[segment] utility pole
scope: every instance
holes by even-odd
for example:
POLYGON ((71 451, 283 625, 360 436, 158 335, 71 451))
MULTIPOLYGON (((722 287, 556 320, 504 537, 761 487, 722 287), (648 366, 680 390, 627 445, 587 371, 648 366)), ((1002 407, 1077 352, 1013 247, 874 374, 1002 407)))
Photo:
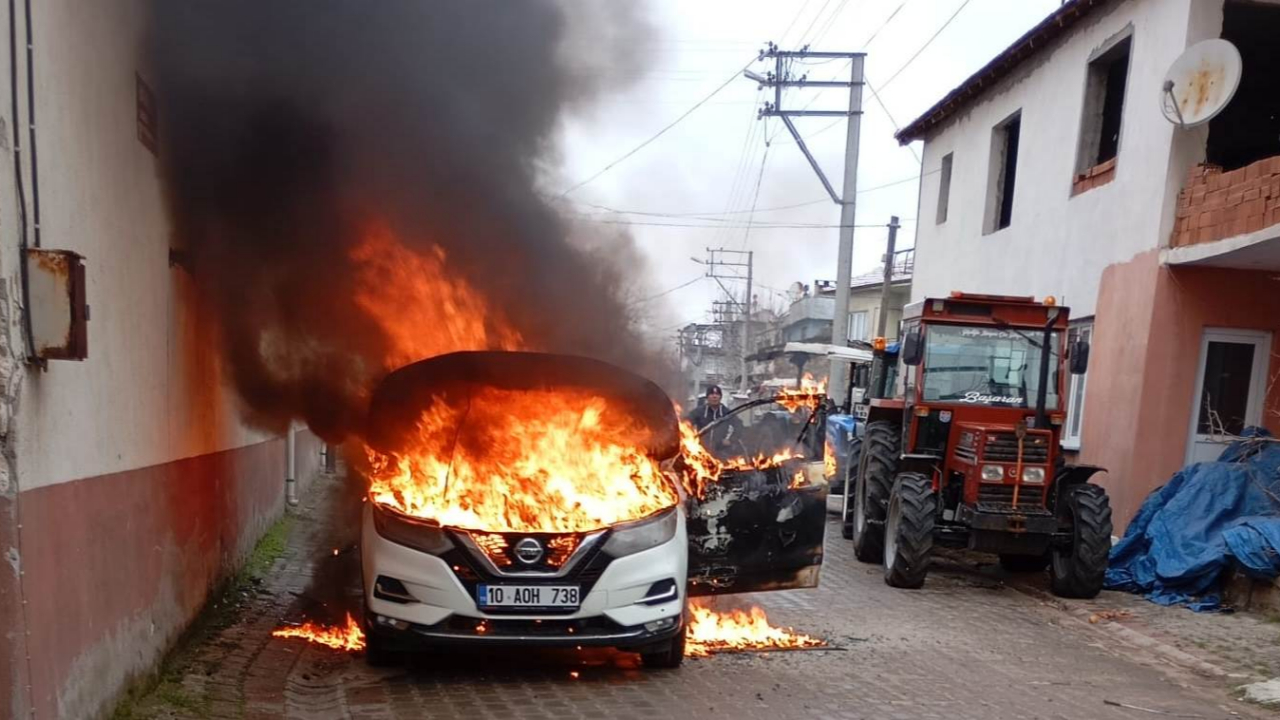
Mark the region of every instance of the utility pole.
POLYGON ((741 376, 739 389, 744 391, 749 389, 749 375, 747 358, 751 351, 750 345, 751 329, 753 269, 753 251, 747 251, 707 248, 708 257, 706 261, 699 261, 707 267, 706 276, 715 280, 729 299, 729 304, 737 306, 741 323, 741 335, 739 344, 741 376), (742 280, 743 276, 734 272, 724 273, 717 272, 717 268, 731 268, 729 267, 746 268, 746 282, 745 297, 743 301, 738 301, 734 294, 722 281, 727 280, 742 280), (724 259, 727 255, 732 259, 724 259))
MULTIPOLYGON (((804 49, 796 51, 782 51, 771 41, 758 59, 774 59, 775 69, 763 76, 749 70, 743 73, 746 77, 774 90, 774 102, 765 104, 759 117, 780 117, 831 198, 841 207, 835 305, 832 326, 832 344, 848 346, 848 309, 852 264, 856 201, 856 186, 865 52, 817 52, 804 49), (848 117, 842 193, 837 194, 793 123, 792 117, 848 117), (782 92, 785 87, 844 87, 850 90, 848 110, 784 110, 782 92), (793 77, 789 71, 790 60, 804 58, 835 59, 850 59, 850 79, 846 81, 808 81, 807 76, 793 77)), ((828 394, 840 404, 848 394, 848 367, 843 363, 832 363, 828 394)))
POLYGON ((891 283, 892 282, 896 247, 896 238, 899 227, 899 218, 891 215, 888 231, 887 247, 884 261, 885 263, 879 316, 876 337, 885 337, 886 332, 891 283))

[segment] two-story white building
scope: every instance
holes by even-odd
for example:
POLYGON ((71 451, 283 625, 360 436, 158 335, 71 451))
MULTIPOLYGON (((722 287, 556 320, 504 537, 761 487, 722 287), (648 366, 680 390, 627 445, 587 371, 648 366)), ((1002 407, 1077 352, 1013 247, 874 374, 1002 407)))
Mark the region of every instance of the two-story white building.
POLYGON ((1103 466, 1120 530, 1147 494, 1187 462, 1216 458, 1223 438, 1253 424, 1280 431, 1280 276, 1280 58, 1280 3, 1236 0, 1070 0, 898 133, 899 142, 924 141, 913 300, 961 291, 1054 297, 1071 308, 1075 332, 1092 340, 1090 372, 1072 380, 1064 438, 1084 462, 1103 466), (1161 113, 1163 80, 1172 63, 1192 45, 1210 38, 1225 38, 1238 48, 1244 68, 1238 91, 1224 110, 1207 124, 1182 129, 1161 113))

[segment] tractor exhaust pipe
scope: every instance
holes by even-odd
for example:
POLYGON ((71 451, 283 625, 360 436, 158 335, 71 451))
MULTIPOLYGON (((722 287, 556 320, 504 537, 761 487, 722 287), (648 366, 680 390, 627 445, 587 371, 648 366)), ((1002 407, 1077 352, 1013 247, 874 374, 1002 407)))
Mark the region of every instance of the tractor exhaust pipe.
POLYGON ((1049 319, 1044 327, 1039 372, 1039 379, 1035 409, 1035 428, 1040 429, 1048 428, 1048 421, 1046 412, 1047 394, 1047 387, 1049 375, 1051 354, 1052 333, 1059 311, 1057 307, 1051 307, 1049 311, 1049 319))

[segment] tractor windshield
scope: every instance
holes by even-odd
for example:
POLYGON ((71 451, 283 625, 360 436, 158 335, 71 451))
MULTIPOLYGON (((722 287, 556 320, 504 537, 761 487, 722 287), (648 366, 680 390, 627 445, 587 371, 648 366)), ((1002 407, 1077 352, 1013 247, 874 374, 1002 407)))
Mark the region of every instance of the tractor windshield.
MULTIPOLYGON (((1038 329, 1021 329, 975 326, 929 325, 925 334, 922 400, 937 402, 949 401, 996 406, 1034 407, 1038 391, 1043 331, 1038 329)), ((1046 395, 1046 410, 1056 410, 1059 406, 1056 380, 1061 332, 1052 333, 1049 384, 1046 395)))

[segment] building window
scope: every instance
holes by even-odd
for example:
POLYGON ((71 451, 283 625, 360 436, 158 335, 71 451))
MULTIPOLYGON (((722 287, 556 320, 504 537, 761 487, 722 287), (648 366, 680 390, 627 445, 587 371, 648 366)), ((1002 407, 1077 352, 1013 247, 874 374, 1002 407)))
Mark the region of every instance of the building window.
POLYGON ((864 341, 868 340, 868 311, 860 311, 849 314, 849 339, 864 341))
POLYGON ((1081 129, 1080 146, 1076 172, 1083 173, 1096 166, 1113 159, 1117 156, 1130 55, 1131 37, 1126 36, 1104 51, 1089 63, 1081 129))
POLYGON ((1280 6, 1265 3, 1227 2, 1222 4, 1223 20, 1221 37, 1235 45, 1241 56, 1243 68, 1238 87, 1231 101, 1209 123, 1209 132, 1206 147, 1206 161, 1229 171, 1245 167, 1264 159, 1280 155, 1277 137, 1280 133, 1280 93, 1276 92, 1275 78, 1280 65, 1280 59, 1276 39, 1280 32, 1280 6))
POLYGON ((942 224, 946 222, 948 214, 949 196, 952 172, 953 153, 947 153, 941 161, 936 217, 936 224, 942 224))
MULTIPOLYGON (((1062 445, 1069 449, 1080 449, 1081 436, 1084 404, 1087 381, 1087 373, 1079 375, 1071 375, 1069 380, 1067 413, 1062 438, 1062 445)), ((1093 329, 1092 321, 1071 326, 1069 333, 1069 343, 1080 341, 1091 342, 1093 329)))
POLYGON ((1020 110, 994 128, 991 146, 992 150, 986 219, 986 232, 990 233, 1006 228, 1011 224, 1016 178, 1018 151, 1020 140, 1020 110))

